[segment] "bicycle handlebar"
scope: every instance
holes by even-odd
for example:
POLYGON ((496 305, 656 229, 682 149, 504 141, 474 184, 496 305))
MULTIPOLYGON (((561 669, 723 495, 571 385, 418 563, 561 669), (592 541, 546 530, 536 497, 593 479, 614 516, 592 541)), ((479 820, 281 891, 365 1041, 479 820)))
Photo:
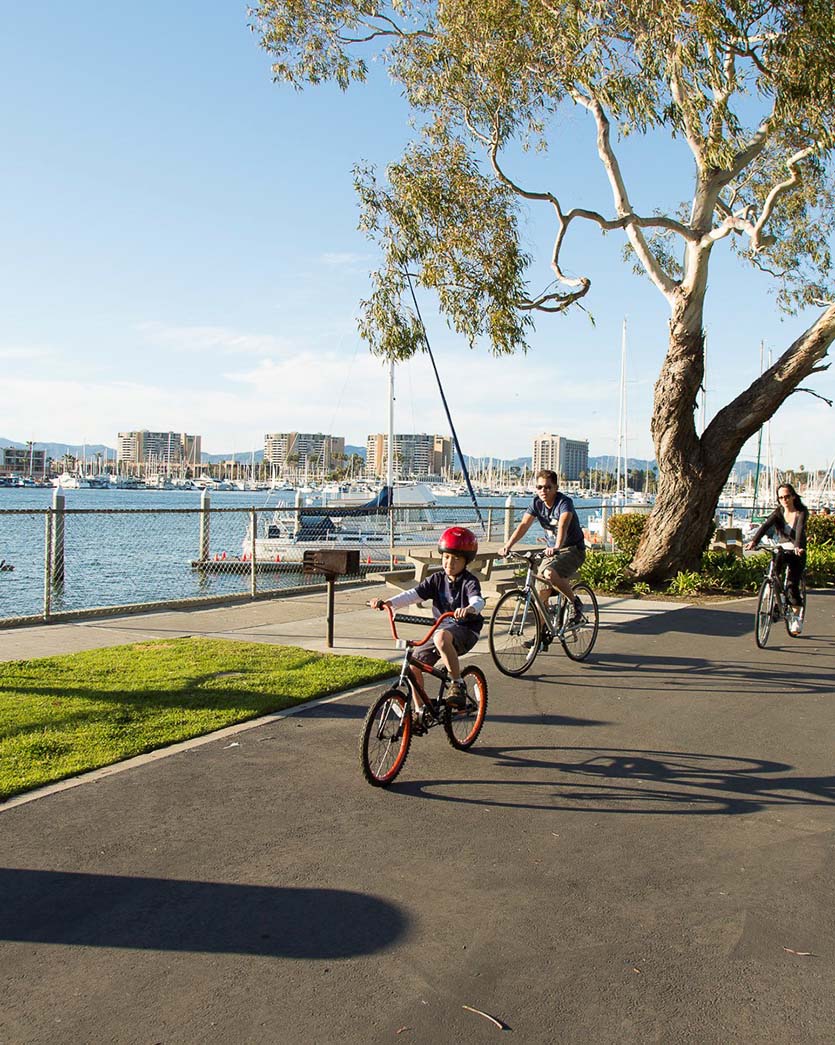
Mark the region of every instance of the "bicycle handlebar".
MULTIPOLYGON (((427 618, 413 617, 406 615, 396 615, 390 606, 384 604, 381 608, 385 609, 389 616, 392 633, 395 640, 400 640, 396 628, 396 621, 398 620, 402 623, 418 623, 423 624, 427 623, 427 618)), ((430 629, 424 637, 418 640, 403 640, 409 648, 413 648, 428 642, 439 626, 446 619, 454 616, 454 612, 449 611, 443 614, 434 620, 430 629)))
POLYGON ((530 549, 523 551, 515 551, 511 549, 505 558, 512 559, 514 558, 526 561, 530 561, 535 558, 544 556, 545 549, 530 549))

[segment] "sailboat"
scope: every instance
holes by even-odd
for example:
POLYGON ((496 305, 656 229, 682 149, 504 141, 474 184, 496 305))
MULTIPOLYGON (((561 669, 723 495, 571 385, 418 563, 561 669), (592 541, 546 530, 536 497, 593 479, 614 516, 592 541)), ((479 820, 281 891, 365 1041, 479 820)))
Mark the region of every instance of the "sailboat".
MULTIPOLYGON (((254 553, 256 562, 302 562, 305 550, 327 549, 359 550, 363 562, 388 563, 392 546, 402 544, 430 544, 436 542, 445 524, 434 517, 435 500, 429 486, 422 483, 396 481, 394 475, 394 426, 393 417, 394 389, 394 363, 389 364, 387 466, 386 482, 375 492, 350 487, 322 490, 314 499, 319 503, 311 504, 301 488, 296 490, 294 507, 282 504, 263 522, 264 532, 255 536, 254 553), (399 509, 394 515, 391 511, 392 507, 399 509)), ((253 552, 252 532, 250 528, 243 541, 242 555, 248 558, 253 552)))

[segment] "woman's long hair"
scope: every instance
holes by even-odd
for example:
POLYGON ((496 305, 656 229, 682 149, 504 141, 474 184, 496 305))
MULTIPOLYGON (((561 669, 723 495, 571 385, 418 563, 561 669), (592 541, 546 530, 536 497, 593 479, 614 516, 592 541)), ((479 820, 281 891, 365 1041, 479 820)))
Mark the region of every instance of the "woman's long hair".
POLYGON ((792 484, 787 482, 782 482, 777 486, 778 506, 784 513, 785 509, 779 502, 779 489, 787 489, 793 497, 794 501, 794 510, 799 511, 809 511, 802 501, 799 495, 792 484))

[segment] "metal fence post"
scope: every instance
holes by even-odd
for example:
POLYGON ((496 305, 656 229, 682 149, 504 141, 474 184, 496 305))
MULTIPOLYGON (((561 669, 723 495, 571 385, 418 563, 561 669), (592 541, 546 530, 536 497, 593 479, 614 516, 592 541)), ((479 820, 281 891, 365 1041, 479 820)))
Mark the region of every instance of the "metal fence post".
POLYGON ((209 491, 205 488, 201 494, 199 538, 199 551, 198 555, 199 561, 204 562, 208 561, 210 554, 210 505, 211 501, 209 491))
POLYGON ((51 611, 51 599, 52 581, 51 577, 52 567, 52 555, 53 515, 51 510, 47 509, 45 515, 44 575, 44 597, 43 616, 45 621, 49 619, 51 611))
POLYGON ((251 569, 250 580, 250 589, 252 598, 256 598, 257 590, 256 547, 257 525, 257 512, 253 506, 250 513, 250 533, 251 537, 250 544, 250 565, 251 569))
POLYGON ((53 496, 52 512, 53 516, 51 562, 51 582, 57 586, 63 584, 65 577, 65 517, 64 513, 65 503, 64 495, 56 489, 53 496))
POLYGON ((493 521, 493 509, 492 506, 487 508, 486 539, 488 541, 492 541, 493 521))
POLYGON ((390 569, 394 569, 394 546, 395 524, 395 509, 393 504, 390 504, 388 509, 389 535, 390 569))

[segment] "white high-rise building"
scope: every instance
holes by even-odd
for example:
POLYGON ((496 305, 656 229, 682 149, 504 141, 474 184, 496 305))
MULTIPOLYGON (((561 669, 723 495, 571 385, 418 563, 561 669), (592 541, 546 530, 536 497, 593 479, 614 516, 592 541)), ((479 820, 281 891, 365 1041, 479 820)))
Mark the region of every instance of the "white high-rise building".
POLYGON ((152 469, 162 473, 169 473, 173 469, 189 468, 194 470, 199 469, 201 457, 201 437, 179 432, 154 432, 144 430, 117 433, 117 464, 120 470, 138 470, 142 468, 152 469))
POLYGON ((284 432, 264 434, 264 461, 268 464, 282 466, 289 465, 295 469, 303 470, 307 468, 315 472, 329 472, 339 461, 345 453, 345 438, 321 433, 284 432))
MULTIPOLYGON (((393 450, 395 476, 399 478, 419 478, 440 477, 449 473, 452 461, 452 442, 450 438, 439 435, 415 434, 395 434, 393 450)), ((384 479, 387 473, 388 439, 387 434, 372 434, 367 437, 366 450, 366 474, 384 479)))
POLYGON ((541 469, 547 469, 556 472, 562 482, 578 482, 582 473, 588 473, 588 440, 575 440, 551 433, 541 433, 534 438, 532 460, 534 474, 541 469))

